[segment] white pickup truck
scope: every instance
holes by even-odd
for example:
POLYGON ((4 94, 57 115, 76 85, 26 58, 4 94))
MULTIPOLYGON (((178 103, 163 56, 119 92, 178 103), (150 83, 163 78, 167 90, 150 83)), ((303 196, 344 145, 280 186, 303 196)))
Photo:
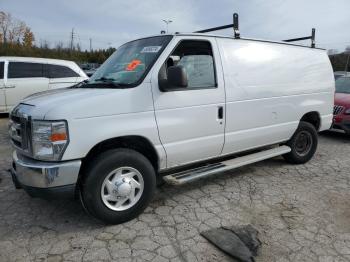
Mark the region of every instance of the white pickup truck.
POLYGON ((197 33, 182 34, 176 33, 139 39, 122 45, 97 71, 88 81, 66 89, 54 90, 31 96, 17 105, 10 115, 9 133, 14 146, 12 175, 15 186, 24 189, 32 196, 47 197, 77 196, 90 214, 108 223, 119 223, 132 219, 142 212, 151 200, 158 178, 173 184, 181 184, 254 162, 281 155, 290 163, 301 164, 311 159, 317 149, 317 132, 331 127, 334 95, 334 76, 326 51, 316 48, 303 47, 287 43, 217 36, 197 33))

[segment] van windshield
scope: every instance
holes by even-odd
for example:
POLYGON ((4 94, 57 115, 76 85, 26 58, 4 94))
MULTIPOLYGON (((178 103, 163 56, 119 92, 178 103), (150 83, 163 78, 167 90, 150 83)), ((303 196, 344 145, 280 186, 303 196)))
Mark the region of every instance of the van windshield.
POLYGON ((336 89, 336 93, 345 93, 350 94, 350 77, 340 77, 335 81, 336 89))
POLYGON ((95 87, 109 85, 113 87, 133 86, 138 84, 145 76, 161 53, 170 41, 173 36, 166 35, 160 36, 142 39, 129 42, 123 45, 116 50, 91 77, 84 87, 89 87, 89 85, 93 85, 95 87))

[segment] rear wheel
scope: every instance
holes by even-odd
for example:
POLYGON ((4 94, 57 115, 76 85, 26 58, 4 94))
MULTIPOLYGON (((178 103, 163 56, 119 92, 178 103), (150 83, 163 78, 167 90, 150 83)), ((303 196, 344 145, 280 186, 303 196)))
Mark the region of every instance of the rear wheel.
POLYGON ((107 223, 116 224, 131 220, 141 213, 147 206, 151 199, 154 193, 156 184, 156 178, 154 169, 148 159, 138 152, 128 149, 118 149, 106 151, 93 160, 89 165, 82 184, 81 193, 81 199, 84 206, 91 215, 107 223))
POLYGON ((283 155, 283 156, 287 162, 295 164, 302 164, 308 162, 312 158, 316 151, 318 142, 318 137, 317 132, 314 126, 310 123, 301 121, 298 128, 290 140, 286 144, 291 148, 291 152, 287 154, 283 155))

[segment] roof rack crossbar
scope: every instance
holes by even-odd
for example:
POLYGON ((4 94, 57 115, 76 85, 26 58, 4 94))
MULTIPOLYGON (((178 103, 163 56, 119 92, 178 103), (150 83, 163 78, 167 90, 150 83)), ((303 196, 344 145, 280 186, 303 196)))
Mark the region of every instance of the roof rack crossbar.
POLYGON ((193 33, 205 33, 215 31, 221 30, 229 28, 231 28, 235 25, 231 24, 227 24, 229 25, 220 26, 212 28, 205 29, 203 30, 196 31, 193 33))
MULTIPOLYGON (((234 13, 233 16, 233 23, 231 24, 215 27, 197 31, 193 32, 196 33, 204 33, 221 30, 231 28, 233 28, 234 32, 234 38, 238 39, 240 38, 239 23, 239 17, 237 13, 234 13)), ((284 42, 293 42, 307 40, 311 39, 311 48, 315 48, 315 28, 312 28, 312 31, 311 36, 309 36, 297 38, 282 40, 284 42)))
POLYGON ((311 42, 311 47, 314 48, 315 46, 315 30, 316 32, 315 28, 312 28, 312 32, 311 36, 296 38, 283 40, 281 41, 288 42, 294 42, 298 41, 309 40, 310 38, 311 42))
POLYGON ((233 23, 231 24, 220 26, 212 28, 196 31, 193 33, 204 33, 221 30, 231 28, 233 28, 234 32, 234 37, 236 38, 240 38, 239 28, 238 15, 239 14, 235 13, 233 15, 233 23))

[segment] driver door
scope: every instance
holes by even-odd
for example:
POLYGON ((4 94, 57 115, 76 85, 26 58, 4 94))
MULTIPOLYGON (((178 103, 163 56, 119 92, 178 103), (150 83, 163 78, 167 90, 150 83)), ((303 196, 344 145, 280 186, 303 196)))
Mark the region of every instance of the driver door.
POLYGON ((192 38, 181 36, 183 37, 175 37, 164 52, 156 64, 152 73, 152 84, 155 114, 156 119, 158 126, 160 139, 167 155, 167 168, 178 166, 218 156, 221 154, 224 145, 225 109, 225 99, 224 84, 220 59, 217 48, 215 38, 192 38), (188 80, 188 86, 185 88, 170 90, 162 92, 159 87, 158 81, 166 81, 165 77, 167 68, 173 65, 180 65, 185 69, 188 80))

